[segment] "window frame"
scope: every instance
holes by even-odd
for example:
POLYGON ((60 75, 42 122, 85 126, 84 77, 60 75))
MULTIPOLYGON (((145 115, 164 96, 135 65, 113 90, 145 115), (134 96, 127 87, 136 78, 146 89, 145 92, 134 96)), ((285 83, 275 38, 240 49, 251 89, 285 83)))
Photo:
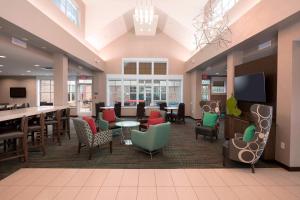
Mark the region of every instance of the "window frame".
POLYGON ((52 0, 52 1, 63 14, 74 24, 79 27, 81 24, 81 12, 79 7, 76 1, 74 0, 52 0), (74 10, 76 14, 75 19, 74 21, 74 18, 72 16, 68 15, 69 11, 67 10, 71 7, 73 11, 74 10))

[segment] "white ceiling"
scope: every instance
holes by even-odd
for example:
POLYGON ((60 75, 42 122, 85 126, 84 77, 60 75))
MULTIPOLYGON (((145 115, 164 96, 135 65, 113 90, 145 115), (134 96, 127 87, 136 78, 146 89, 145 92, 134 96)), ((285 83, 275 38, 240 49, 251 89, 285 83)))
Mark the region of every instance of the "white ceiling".
MULTIPOLYGON (((132 17, 136 3, 136 0, 83 0, 86 6, 86 39, 95 47, 99 50, 127 32, 132 30, 133 26, 133 19, 132 17)), ((159 15, 159 23, 158 28, 170 37, 172 38, 191 51, 195 50, 194 42, 192 21, 194 17, 198 15, 203 8, 207 1, 208 0, 153 0, 153 4, 155 7, 155 13, 159 15)))

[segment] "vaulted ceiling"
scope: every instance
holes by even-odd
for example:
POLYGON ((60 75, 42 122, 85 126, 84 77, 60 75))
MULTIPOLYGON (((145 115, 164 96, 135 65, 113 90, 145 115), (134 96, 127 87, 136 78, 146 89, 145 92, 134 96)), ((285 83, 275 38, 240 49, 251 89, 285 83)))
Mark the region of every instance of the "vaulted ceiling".
MULTIPOLYGON (((99 50, 127 32, 133 30, 133 17, 134 9, 136 4, 136 0, 83 0, 86 6, 86 40, 99 50)), ((207 0, 153 0, 153 4, 155 8, 155 14, 159 15, 158 29, 191 51, 195 50, 194 43, 192 20, 198 14, 207 2, 207 0)))

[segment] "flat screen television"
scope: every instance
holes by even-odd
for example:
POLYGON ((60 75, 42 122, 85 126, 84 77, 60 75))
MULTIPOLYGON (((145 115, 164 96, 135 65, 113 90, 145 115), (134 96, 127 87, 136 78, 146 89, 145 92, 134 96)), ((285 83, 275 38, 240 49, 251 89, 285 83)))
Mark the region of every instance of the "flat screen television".
POLYGON ((13 98, 26 98, 26 88, 22 87, 11 87, 10 90, 10 97, 13 98))
POLYGON ((255 74, 246 75, 242 76, 239 76, 235 78, 235 98, 240 101, 255 102, 266 102, 266 96, 265 81, 265 77, 264 73, 257 73, 255 74))

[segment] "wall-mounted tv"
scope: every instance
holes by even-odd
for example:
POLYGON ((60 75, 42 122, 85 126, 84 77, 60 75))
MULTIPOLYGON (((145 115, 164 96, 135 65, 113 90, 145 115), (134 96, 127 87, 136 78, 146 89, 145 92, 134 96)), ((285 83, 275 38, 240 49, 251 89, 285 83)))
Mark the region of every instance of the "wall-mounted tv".
POLYGON ((235 77, 235 83, 234 88, 235 86, 235 91, 234 95, 236 99, 240 101, 257 102, 266 102, 266 96, 265 81, 265 77, 264 73, 255 73, 257 74, 252 74, 241 76, 235 77))
POLYGON ((26 88, 22 87, 11 87, 10 90, 10 97, 13 98, 26 98, 26 88))

